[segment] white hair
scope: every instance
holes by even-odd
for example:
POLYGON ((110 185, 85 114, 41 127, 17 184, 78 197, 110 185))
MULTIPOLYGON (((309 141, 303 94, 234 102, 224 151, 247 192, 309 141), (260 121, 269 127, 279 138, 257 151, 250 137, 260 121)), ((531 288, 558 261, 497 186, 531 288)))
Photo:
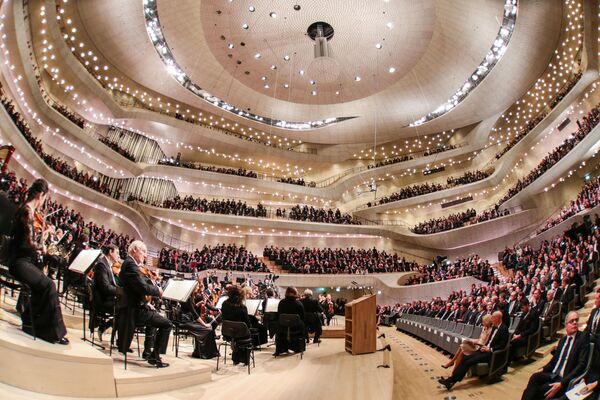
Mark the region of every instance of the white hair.
POLYGON ((303 293, 304 296, 307 297, 312 297, 313 294, 312 290, 308 289, 305 289, 303 293))
POLYGON ((127 251, 129 255, 132 255, 133 251, 137 249, 140 249, 147 250, 147 248, 145 244, 140 240, 134 240, 129 246, 127 251))

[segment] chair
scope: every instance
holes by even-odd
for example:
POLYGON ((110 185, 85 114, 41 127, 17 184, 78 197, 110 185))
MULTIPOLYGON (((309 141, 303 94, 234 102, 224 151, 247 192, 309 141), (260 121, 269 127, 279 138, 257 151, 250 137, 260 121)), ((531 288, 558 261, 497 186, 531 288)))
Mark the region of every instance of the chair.
MULTIPOLYGON (((219 354, 221 350, 221 346, 225 346, 224 359, 224 363, 226 363, 227 346, 236 347, 237 349, 246 351, 246 357, 248 368, 248 374, 250 374, 250 358, 252 361, 253 367, 255 367, 254 351, 251 338, 250 330, 244 322, 230 321, 224 320, 221 329, 221 334, 224 340, 219 345, 219 354)), ((219 367, 220 354, 217 358, 217 371, 219 367)))
POLYGON ((574 386, 580 382, 590 370, 595 350, 596 343, 592 342, 590 344, 589 354, 585 370, 578 376, 572 379, 569 384, 567 390, 571 390, 574 386))
POLYGON ((93 280, 86 278, 87 301, 88 307, 84 307, 83 312, 83 340, 90 342, 93 346, 97 346, 104 350, 105 348, 100 344, 95 342, 95 327, 101 325, 105 326, 110 320, 110 314, 99 312, 94 303, 94 289, 93 280), (86 309, 89 309, 89 327, 91 338, 91 340, 86 338, 86 317, 85 319, 86 309))
MULTIPOLYGON (((116 286, 116 295, 114 309, 114 315, 111 335, 109 355, 112 356, 112 350, 114 346, 115 335, 118 327, 118 322, 121 318, 125 318, 127 322, 130 320, 129 315, 126 314, 133 311, 127 306, 127 298, 122 286, 116 286)), ((133 330, 134 335, 137 341, 138 357, 140 355, 139 333, 142 333, 139 327, 134 326, 133 330)), ((127 369, 127 350, 124 353, 124 369, 127 369)), ((119 332, 119 335, 126 337, 125 332, 119 332)), ((125 330, 133 329, 129 326, 125 326, 125 330)))
POLYGON ((529 360, 539 346, 541 337, 542 324, 540 320, 537 330, 532 334, 528 336, 527 341, 527 345, 518 349, 515 354, 516 357, 523 357, 528 360, 529 360))
POLYGON ((187 338, 190 334, 189 329, 183 328, 181 326, 182 322, 181 317, 181 309, 179 303, 170 309, 166 311, 166 316, 171 322, 173 326, 172 334, 173 338, 172 346, 174 347, 176 357, 178 357, 178 353, 179 345, 181 337, 187 338))
MULTIPOLYGON (((31 302, 31 290, 29 286, 16 280, 5 266, 1 266, 0 271, 0 298, 6 289, 11 289, 11 297, 13 297, 15 291, 19 291, 20 295, 23 296, 22 300, 28 304, 31 302)), ((36 340, 35 326, 34 321, 34 316, 32 306, 28 307, 29 313, 30 324, 23 324, 22 329, 30 328, 34 340, 36 340)))
MULTIPOLYGON (((303 357, 303 353, 305 350, 304 325, 299 315, 295 314, 283 314, 283 313, 279 315, 279 324, 282 329, 286 331, 286 339, 288 344, 292 344, 292 340, 297 340, 298 342, 301 355, 301 360, 303 357), (294 335, 295 332, 301 332, 298 335, 294 335)), ((281 331, 278 335, 284 334, 281 331)), ((276 341, 277 343, 277 336, 276 341)))
POLYGON ((503 374, 507 367, 509 359, 509 351, 510 341, 508 341, 504 349, 493 351, 490 363, 478 363, 471 368, 472 374, 483 379, 488 383, 493 383, 499 380, 502 374, 503 374))
MULTIPOLYGON (((549 325, 542 325, 542 338, 547 339, 552 339, 560 327, 561 320, 562 304, 558 302, 559 306, 559 310, 551 319, 549 325)), ((540 319, 540 324, 544 323, 540 319)))

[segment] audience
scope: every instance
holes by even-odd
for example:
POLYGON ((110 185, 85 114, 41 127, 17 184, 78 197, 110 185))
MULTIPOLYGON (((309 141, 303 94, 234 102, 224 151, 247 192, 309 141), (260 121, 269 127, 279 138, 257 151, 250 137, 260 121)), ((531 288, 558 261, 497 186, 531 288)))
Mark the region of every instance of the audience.
POLYGON ((557 225, 582 211, 596 207, 600 204, 600 179, 596 178, 587 183, 578 194, 575 200, 571 201, 568 206, 563 207, 558 215, 548 220, 544 226, 537 230, 537 235, 557 225))
POLYGON ((1 92, 2 95, 0 100, 16 126, 24 137, 29 143, 35 152, 39 154, 46 164, 57 172, 71 179, 92 189, 109 196, 113 194, 111 190, 103 181, 105 177, 100 174, 95 175, 90 173, 77 170, 72 164, 61 159, 44 152, 41 140, 37 139, 31 131, 27 123, 22 117, 20 113, 16 110, 12 102, 1 92))
POLYGON ((414 186, 404 187, 399 191, 387 196, 380 198, 375 204, 367 203, 368 208, 374 205, 379 205, 414 197, 423 195, 447 189, 455 186, 468 184, 487 178, 492 172, 487 172, 477 171, 473 172, 469 171, 457 178, 449 177, 447 181, 447 185, 443 185, 438 183, 427 183, 412 185, 414 186))
POLYGON ((158 267, 164 269, 173 270, 185 273, 203 271, 209 269, 215 269, 250 272, 269 272, 265 264, 257 257, 243 247, 232 244, 223 244, 212 247, 206 245, 201 249, 197 249, 191 253, 177 249, 167 248, 163 248, 160 253, 158 267))
POLYGON ((600 104, 598 104, 585 116, 577 122, 579 129, 562 142, 563 143, 551 151, 528 175, 521 179, 511 188, 508 191, 499 202, 499 205, 507 201, 536 180, 565 156, 580 142, 585 138, 598 123, 600 115, 600 104))
POLYGON ((478 255, 471 255, 470 256, 457 259, 454 262, 448 261, 435 262, 430 265, 422 265, 417 268, 420 274, 408 280, 407 285, 411 285, 435 282, 468 276, 472 276, 478 279, 489 283, 494 277, 493 269, 487 260, 483 261, 478 255))
POLYGON ((510 211, 507 209, 501 211, 497 205, 492 208, 483 212, 482 214, 478 215, 474 209, 469 209, 464 212, 449 215, 449 216, 429 220, 418 224, 410 230, 414 233, 421 234, 430 234, 437 233, 462 227, 462 226, 471 225, 482 222, 505 216, 510 215, 510 211))
POLYGON ((83 129, 85 125, 85 121, 82 117, 70 110, 65 106, 55 102, 52 102, 52 107, 60 113, 82 129, 83 129))
MULTIPOLYGON (((511 149, 534 128, 548 115, 548 112, 543 112, 532 120, 527 123, 525 127, 518 132, 508 143, 506 147, 505 147, 495 155, 495 159, 499 159, 511 149)), ((578 73, 569 82, 567 86, 560 91, 550 103, 548 107, 551 110, 563 99, 566 94, 568 94, 573 87, 579 80, 582 74, 578 73)))
POLYGON ((120 144, 117 143, 112 141, 106 137, 104 137, 100 136, 98 140, 110 148, 114 151, 133 162, 136 162, 136 157, 130 152, 124 148, 118 145, 120 144))
POLYGON ((258 178, 258 173, 254 171, 250 171, 243 168, 231 168, 219 167, 203 165, 197 162, 181 162, 179 154, 178 157, 174 158, 172 157, 164 158, 158 161, 158 164, 163 165, 175 166, 180 167, 199 170, 218 173, 253 178, 258 178))
POLYGON ((170 209, 194 211, 197 212, 233 215, 255 217, 267 217, 267 209, 259 202, 256 207, 249 206, 244 202, 232 200, 211 200, 196 198, 189 196, 181 197, 178 195, 171 199, 164 200, 160 207, 170 209))
MULTIPOLYGON (((330 209, 316 208, 306 205, 297 205, 291 208, 287 216, 289 219, 301 221, 340 224, 344 224, 361 225, 360 221, 356 220, 349 214, 342 214, 339 209, 334 210, 330 209)), ((276 216, 286 218, 286 210, 277 209, 276 216)))

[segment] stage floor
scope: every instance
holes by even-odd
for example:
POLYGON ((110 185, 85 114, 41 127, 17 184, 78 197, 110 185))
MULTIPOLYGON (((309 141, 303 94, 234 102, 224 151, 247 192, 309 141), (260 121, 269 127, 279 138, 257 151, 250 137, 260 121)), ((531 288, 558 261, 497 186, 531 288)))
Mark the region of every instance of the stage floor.
MULTIPOLYGON (((344 351, 344 340, 332 339, 323 339, 320 345, 309 344, 302 360, 295 354, 273 358, 274 347, 265 347, 255 352, 256 364, 249 376, 244 365, 233 366, 228 355, 227 365, 220 362, 219 371, 216 371, 216 360, 191 359, 192 345, 190 339, 181 344, 179 358, 175 358, 170 346, 164 361, 171 363, 171 367, 164 369, 149 368, 148 364, 134 355, 130 359, 127 372, 123 369, 122 356, 113 354, 112 368, 119 398, 140 399, 126 395, 127 390, 119 390, 120 380, 129 380, 133 385, 137 380, 154 381, 153 385, 161 385, 160 381, 165 382, 160 393, 142 395, 144 399, 196 399, 200 398, 289 399, 316 399, 329 398, 352 399, 392 399, 393 385, 393 369, 377 368, 383 361, 383 352, 358 356, 352 356, 344 351), (202 371, 211 371, 210 380, 173 390, 173 384, 169 385, 169 379, 189 379, 184 376, 197 375, 202 371)), ((22 389, 2 382, 0 386, 0 399, 46 399, 83 398, 43 394, 22 389)), ((107 357, 106 353, 95 349, 79 340, 81 329, 69 328, 69 335, 74 351, 97 352, 100 358, 107 357)), ((1 324, 12 325, 8 329, 18 330, 18 322, 14 315, 2 310, 0 314, 4 320, 1 324)), ((23 357, 17 354, 10 363, 18 363, 23 357)), ((85 398, 99 398, 90 393, 85 398)), ((23 334, 17 330, 10 335, 23 334)), ((59 351, 67 350, 60 345, 59 351)))

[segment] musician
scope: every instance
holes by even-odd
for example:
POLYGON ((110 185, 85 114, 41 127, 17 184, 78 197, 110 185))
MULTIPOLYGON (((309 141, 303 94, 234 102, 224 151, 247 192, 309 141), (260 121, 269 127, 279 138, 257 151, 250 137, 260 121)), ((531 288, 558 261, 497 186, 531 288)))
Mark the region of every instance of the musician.
POLYGON ((181 303, 180 327, 189 331, 194 338, 194 350, 192 354, 193 358, 210 359, 219 356, 219 354, 216 343, 216 338, 215 329, 217 324, 213 318, 207 318, 206 309, 209 305, 204 293, 204 286, 199 284, 186 303, 181 303))
POLYGON ((162 290, 153 284, 146 281, 141 275, 140 268, 146 258, 147 250, 146 245, 138 239, 129 244, 128 254, 121 267, 119 279, 124 289, 125 296, 127 300, 127 312, 120 322, 119 331, 123 333, 119 335, 119 349, 123 354, 128 350, 133 338, 134 327, 141 325, 158 329, 152 350, 146 346, 151 344, 145 342, 145 351, 149 351, 148 363, 159 368, 169 367, 168 363, 162 361, 160 355, 166 352, 169 336, 172 326, 170 321, 159 314, 153 306, 146 301, 146 296, 162 297, 162 290))
MULTIPOLYGON (((116 289, 117 283, 112 268, 114 264, 120 264, 119 251, 117 246, 113 244, 109 244, 102 249, 103 255, 100 256, 93 267, 93 301, 96 314, 101 314, 112 315, 114 312, 116 289)), ((101 337, 103 332, 110 326, 109 320, 106 323, 98 327, 99 337, 101 337)))
POLYGON ((313 293, 310 289, 306 289, 303 293, 303 297, 300 301, 304 307, 306 326, 306 336, 307 344, 309 340, 308 336, 309 332, 314 332, 314 336, 313 343, 320 343, 320 337, 322 333, 322 328, 321 321, 319 316, 323 311, 322 307, 316 299, 312 299, 313 293))
MULTIPOLYGON (((234 321, 243 322, 250 328, 251 324, 247 309, 247 307, 243 304, 244 298, 244 292, 236 285, 229 285, 227 288, 227 293, 228 299, 223 302, 222 307, 222 317, 223 321, 234 321)), ((247 365, 249 361, 245 351, 240 351, 238 347, 232 347, 232 357, 234 365, 237 365, 240 361, 247 365)), ((241 344, 247 344, 252 340, 249 336, 245 338, 240 338, 236 340, 236 343, 241 344)))
POLYGON ((305 334, 304 322, 305 318, 305 311, 303 305, 298 299, 298 293, 296 287, 287 287, 285 294, 285 298, 280 301, 278 307, 278 315, 285 314, 295 314, 299 315, 301 321, 300 326, 297 330, 292 331, 290 334, 292 340, 288 342, 287 332, 283 330, 276 335, 276 347, 275 356, 286 352, 290 349, 295 352, 301 351, 304 347, 303 339, 305 334), (302 338, 302 341, 295 340, 293 340, 298 338, 302 338), (301 343, 303 347, 299 347, 301 343))
POLYGON ((334 317, 335 313, 334 303, 333 303, 332 299, 331 294, 327 294, 325 297, 322 307, 324 310, 327 326, 329 326, 332 318, 334 317))
POLYGON ((11 247, 12 251, 9 263, 9 271, 17 280, 29 286, 31 290, 31 299, 22 313, 23 331, 31 333, 32 322, 35 329, 36 336, 48 342, 66 345, 70 342, 65 336, 67 332, 64 323, 56 289, 54 282, 42 272, 41 260, 45 251, 44 240, 51 229, 44 226, 37 232, 34 228, 34 215, 39 212, 46 200, 48 189, 48 183, 42 179, 36 179, 31 185, 27 193, 25 203, 20 206, 15 215, 13 223, 13 242, 11 247), (32 313, 34 320, 29 320, 32 313), (28 307, 32 308, 31 315, 28 307))

